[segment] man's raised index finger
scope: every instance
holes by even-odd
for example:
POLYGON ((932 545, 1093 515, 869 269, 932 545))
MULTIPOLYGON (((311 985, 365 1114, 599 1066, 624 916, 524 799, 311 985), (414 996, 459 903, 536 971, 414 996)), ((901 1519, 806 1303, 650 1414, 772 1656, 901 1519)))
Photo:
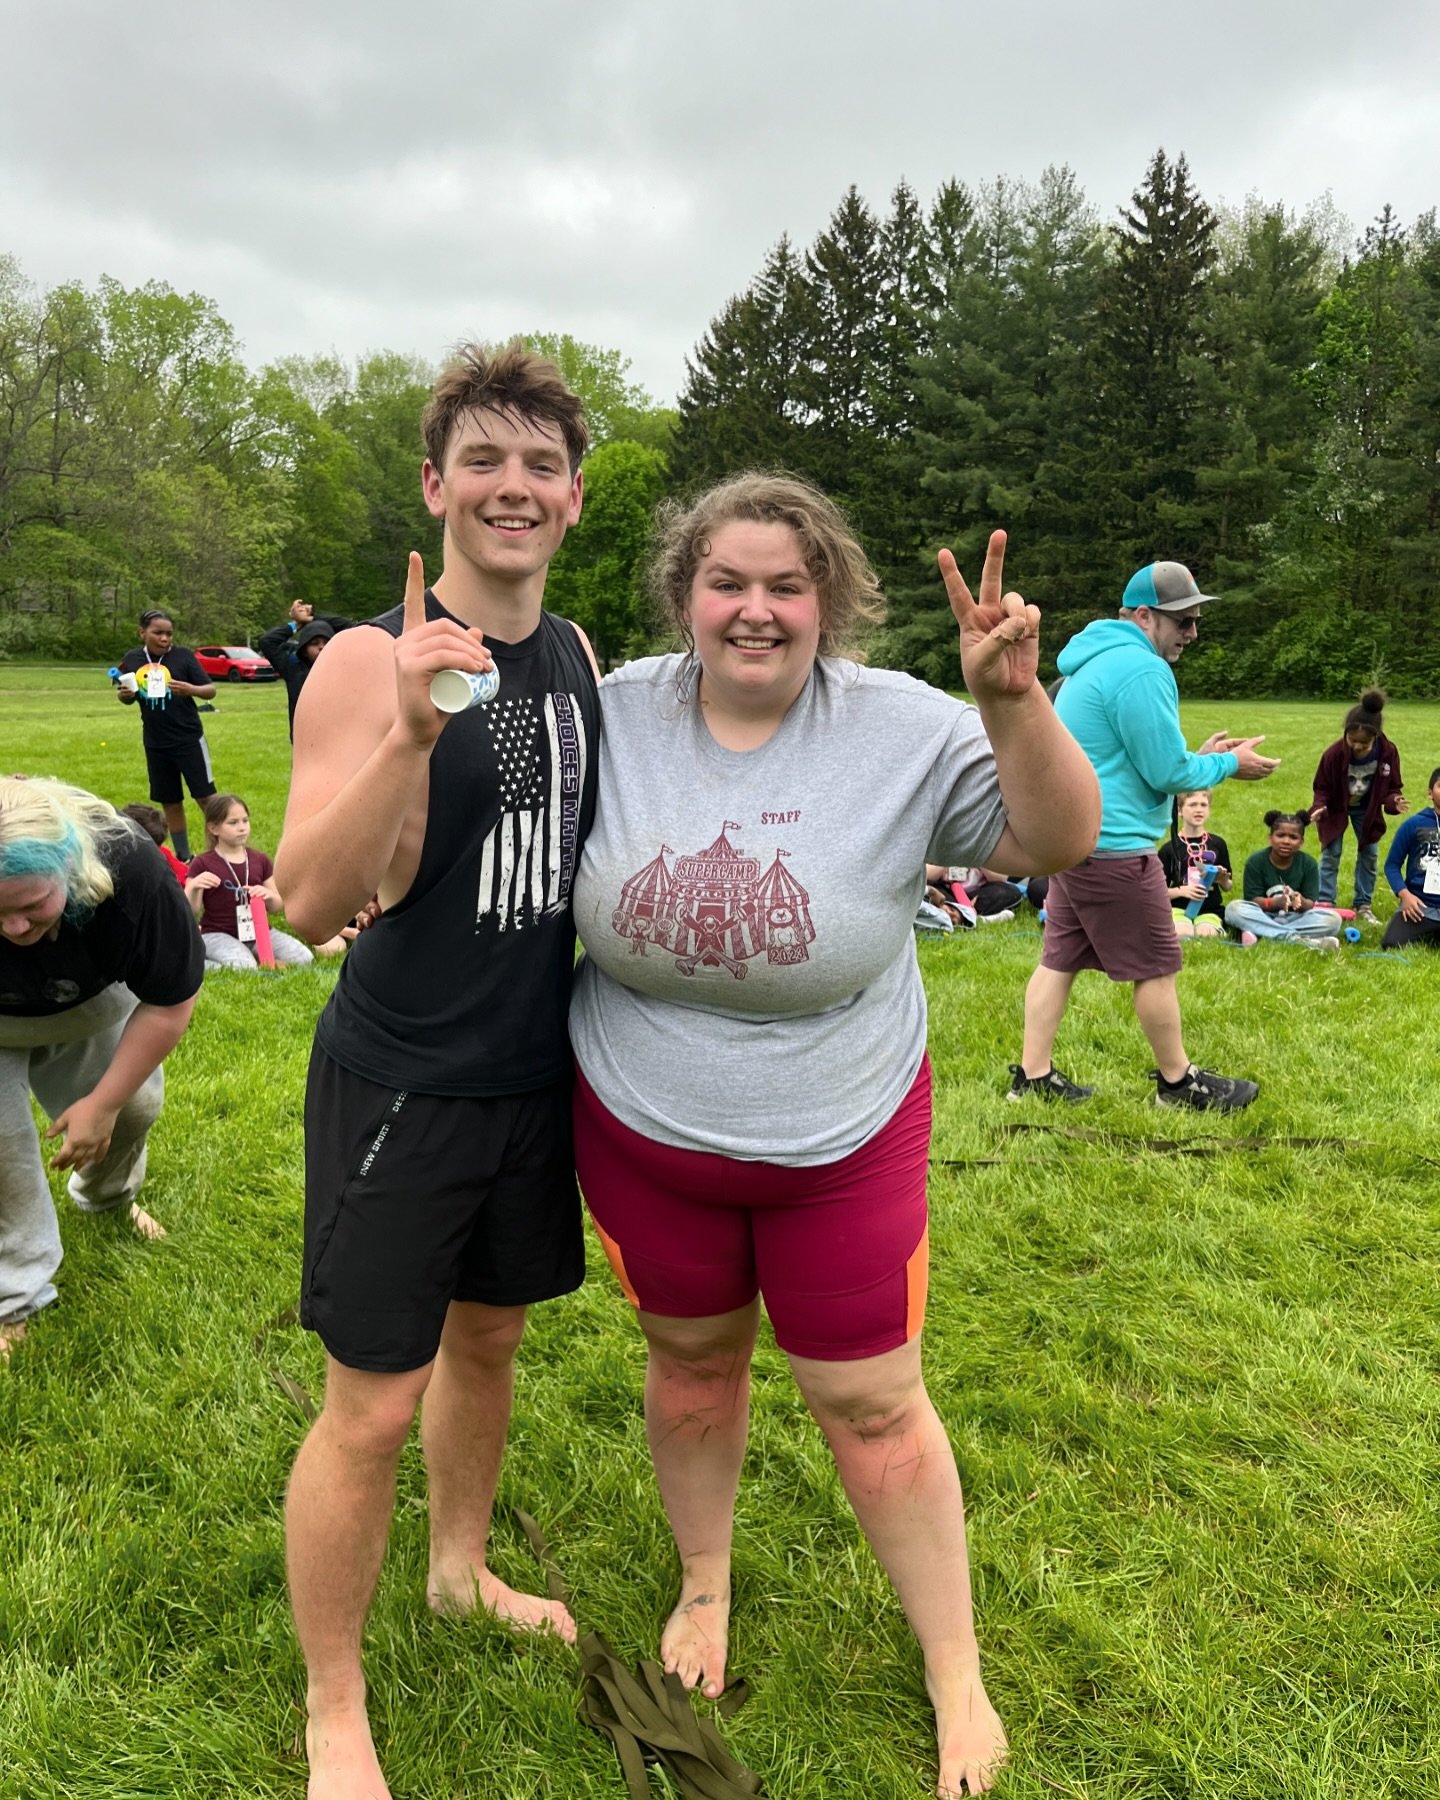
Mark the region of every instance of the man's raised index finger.
POLYGON ((426 623, 425 592, 425 581, 422 555, 416 552, 410 552, 408 562, 402 628, 402 632, 418 629, 426 623))

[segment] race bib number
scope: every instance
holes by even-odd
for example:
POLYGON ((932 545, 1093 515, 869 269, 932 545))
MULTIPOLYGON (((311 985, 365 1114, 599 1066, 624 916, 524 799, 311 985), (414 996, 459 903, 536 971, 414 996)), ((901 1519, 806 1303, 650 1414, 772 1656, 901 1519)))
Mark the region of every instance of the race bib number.
POLYGON ((237 898, 236 909, 236 934, 240 942, 252 945, 257 938, 251 900, 248 895, 237 898))
POLYGON ((1425 895, 1431 897, 1440 896, 1440 858, 1432 858, 1424 864, 1424 877, 1423 890, 1425 895))

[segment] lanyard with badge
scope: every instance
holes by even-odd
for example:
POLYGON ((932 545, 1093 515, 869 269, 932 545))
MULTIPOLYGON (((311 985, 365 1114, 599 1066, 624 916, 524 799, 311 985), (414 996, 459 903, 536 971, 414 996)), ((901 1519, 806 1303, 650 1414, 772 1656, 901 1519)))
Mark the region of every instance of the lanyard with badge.
POLYGON ((1424 871, 1423 890, 1425 898, 1440 900, 1440 810, 1432 809, 1436 827, 1436 839, 1422 856, 1421 867, 1424 871))
POLYGON ((141 691, 146 702, 153 708, 163 707, 167 704, 171 679, 169 671, 162 661, 152 659, 146 650, 146 666, 140 678, 141 691))
POLYGON ((252 944, 256 941, 256 930, 250 892, 250 869, 248 849, 245 854, 245 878, 243 886, 235 879, 234 866, 224 855, 219 856, 227 872, 222 884, 235 896, 236 936, 241 943, 252 944))

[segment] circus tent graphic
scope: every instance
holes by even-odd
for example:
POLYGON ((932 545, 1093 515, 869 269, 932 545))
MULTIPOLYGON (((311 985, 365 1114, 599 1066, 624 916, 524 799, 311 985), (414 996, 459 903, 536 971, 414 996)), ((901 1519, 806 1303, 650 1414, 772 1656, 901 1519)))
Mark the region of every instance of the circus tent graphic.
POLYGON ((612 925, 617 934, 631 939, 632 953, 645 954, 646 944, 655 943, 667 948, 672 941, 673 929, 672 909, 674 882, 665 861, 666 856, 673 853, 668 845, 662 845, 658 855, 623 885, 619 904, 612 915, 612 925))
POLYGON ((676 858, 672 868, 665 859, 675 853, 664 844, 655 858, 625 882, 611 920, 614 931, 630 940, 632 953, 645 954, 651 944, 674 954, 680 972, 691 975, 702 969, 723 969, 743 981, 748 960, 763 954, 770 964, 783 966, 808 961, 808 946, 816 936, 810 913, 808 892, 783 865, 784 851, 780 849, 762 877, 760 862, 734 846, 727 834, 743 829, 737 822, 725 820, 716 841, 702 851, 676 858))
POLYGON ((768 962, 779 965, 799 963, 808 960, 808 945, 816 936, 808 905, 808 892, 783 868, 782 859, 789 853, 777 849, 774 862, 758 884, 757 893, 768 962))

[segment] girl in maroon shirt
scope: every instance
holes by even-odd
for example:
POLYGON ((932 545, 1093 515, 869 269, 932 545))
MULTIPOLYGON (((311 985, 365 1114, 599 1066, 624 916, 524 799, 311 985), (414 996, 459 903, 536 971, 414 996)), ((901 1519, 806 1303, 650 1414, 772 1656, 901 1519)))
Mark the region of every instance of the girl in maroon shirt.
MULTIPOLYGON (((250 817, 244 801, 235 794, 216 794, 205 801, 203 811, 207 850, 190 861, 185 891, 200 925, 207 966, 254 971, 259 965, 255 949, 255 911, 278 912, 283 902, 273 880, 273 863, 268 854, 250 847, 250 817)), ((298 939, 272 925, 270 934, 276 963, 301 965, 313 962, 313 951, 298 939)))

